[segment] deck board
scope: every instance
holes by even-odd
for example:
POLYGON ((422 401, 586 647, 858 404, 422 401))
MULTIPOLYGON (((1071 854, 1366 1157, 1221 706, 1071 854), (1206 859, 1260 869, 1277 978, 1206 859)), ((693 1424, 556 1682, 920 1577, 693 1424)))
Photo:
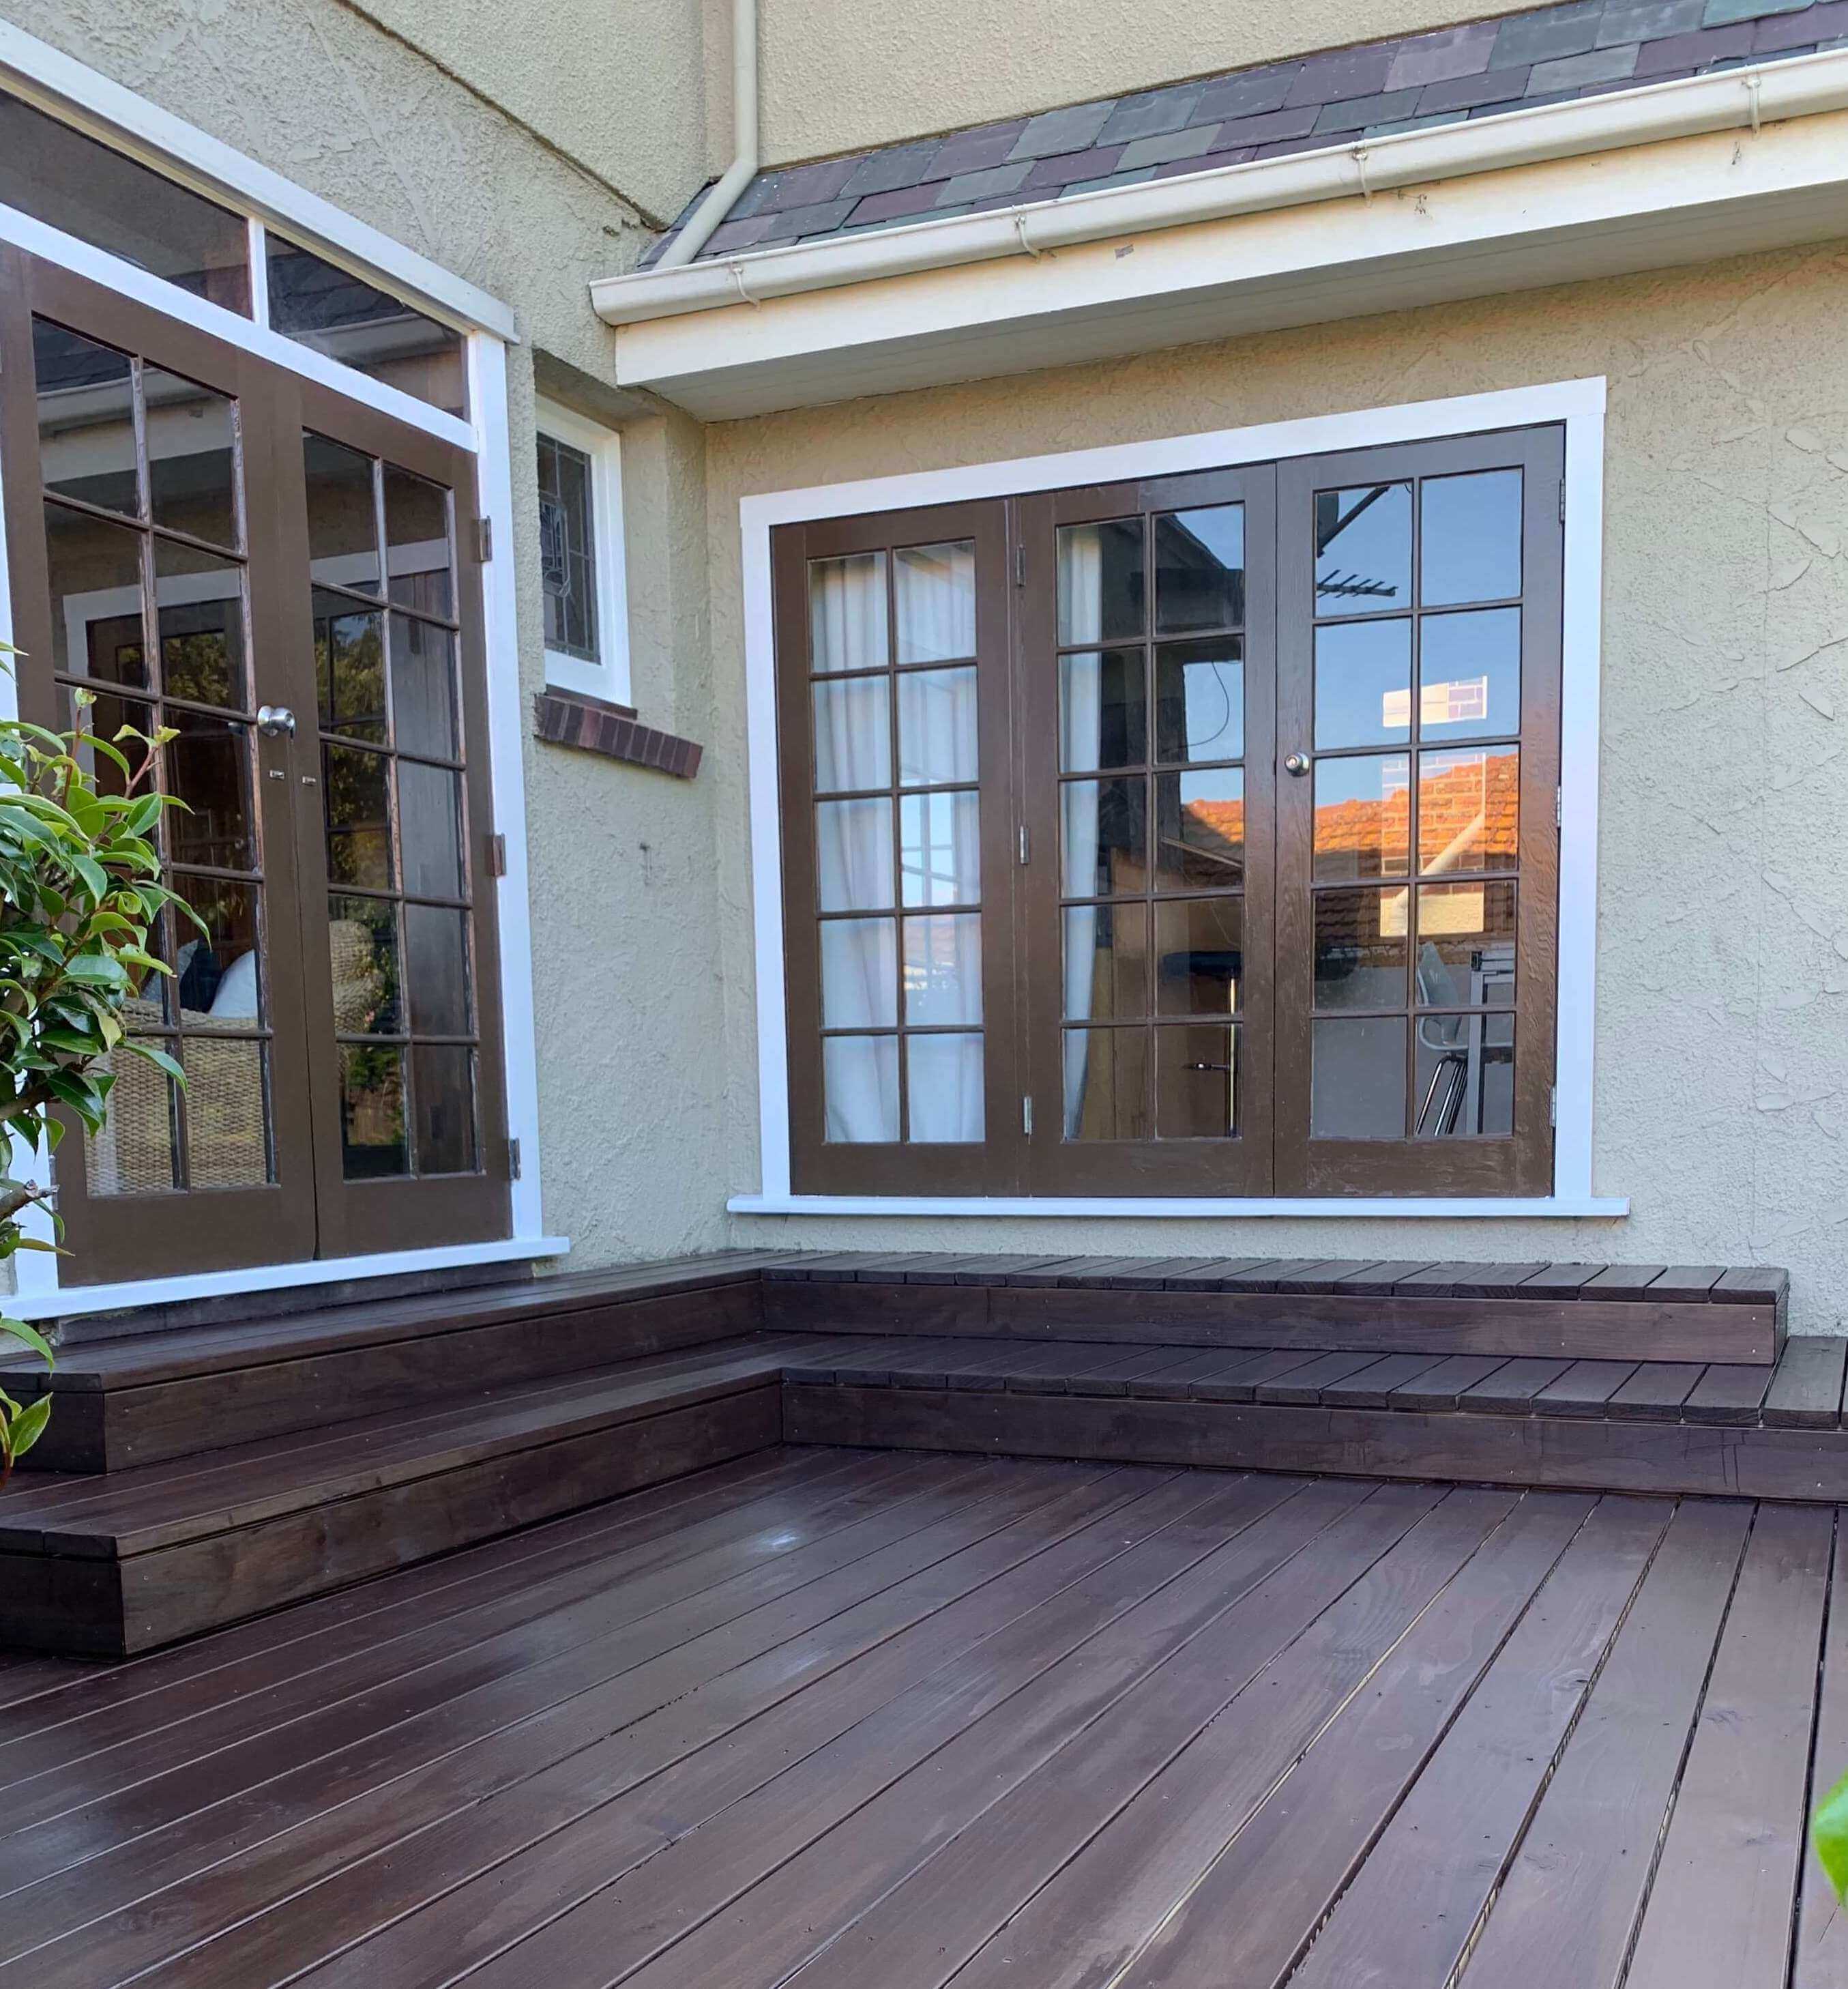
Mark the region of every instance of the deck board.
MULTIPOLYGON (((1848 1937, 1802 1851, 1808 1785, 1848 1766, 1848 1610, 1829 1601, 1848 1543, 1831 1506, 820 1449, 773 1451, 120 1665, 0 1660, 0 1818, 15 1912, 0 1921, 0 1989, 441 1989, 633 1984, 635 1989, 1081 1989, 1108 1981, 1124 1989, 1349 1989, 1363 1982, 1483 1989, 1819 1989, 1843 1982, 1848 1937)), ((1124 1384, 1200 1388, 1254 1357, 1122 1348, 1124 1384)), ((1447 1401, 1493 1377, 1427 1357, 1425 1397, 1447 1401)), ((917 1374, 956 1350, 922 1343, 873 1356, 917 1374)), ((1075 1350, 1105 1379, 1106 1349, 1075 1350)))

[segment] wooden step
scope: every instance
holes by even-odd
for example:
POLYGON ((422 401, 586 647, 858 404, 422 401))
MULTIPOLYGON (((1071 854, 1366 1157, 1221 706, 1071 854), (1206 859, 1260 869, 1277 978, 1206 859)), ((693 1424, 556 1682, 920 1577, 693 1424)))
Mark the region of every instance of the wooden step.
POLYGON ((1783 1270, 1699 1266, 1367 1262, 1349 1261, 892 1256, 839 1253, 791 1258, 763 1269, 764 1323, 772 1328, 1122 1341, 1259 1350, 1287 1347, 1315 1350, 1774 1364, 1783 1339, 1789 1279, 1783 1270))
MULTIPOLYGON (((391 1302, 346 1305, 253 1323, 168 1331, 81 1345, 63 1353, 50 1380, 55 1413, 26 1464, 39 1470, 117 1472, 417 1405, 750 1332, 761 1323, 759 1272, 772 1254, 740 1252, 668 1265, 546 1279, 391 1302)), ((5 1366, 8 1391, 28 1398, 44 1388, 43 1373, 29 1361, 5 1366)))
POLYGON ((1785 1341, 1776 1365, 1318 1350, 1301 1345, 1270 1349, 1101 1348, 1095 1341, 976 1342, 965 1336, 884 1341, 860 1337, 788 1354, 784 1410, 786 1442, 1673 1494, 1724 1495, 1831 1503, 1848 1499, 1848 1426, 1843 1413, 1848 1340, 1799 1337, 1785 1341))
POLYGON ((753 1337, 476 1392, 469 1397, 110 1474, 19 1474, 0 1497, 0 1644, 65 1653, 124 1655, 775 1444, 780 1435, 780 1374, 787 1358, 825 1357, 832 1349, 807 1337, 753 1337))

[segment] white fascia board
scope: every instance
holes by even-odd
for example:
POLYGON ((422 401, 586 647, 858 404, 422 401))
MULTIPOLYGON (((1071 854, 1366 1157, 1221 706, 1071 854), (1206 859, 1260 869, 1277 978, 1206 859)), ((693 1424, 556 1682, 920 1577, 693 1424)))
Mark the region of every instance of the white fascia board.
POLYGON ((1840 233, 1848 178, 1848 49, 1638 90, 1017 209, 616 279, 592 286, 599 313, 619 324, 617 375, 709 420, 997 374, 1829 238, 1840 233))
POLYGON ((213 198, 256 218, 351 273, 401 295, 460 330, 484 330, 508 343, 520 342, 516 315, 508 305, 421 255, 8 22, 0 21, 0 86, 109 145, 213 198))

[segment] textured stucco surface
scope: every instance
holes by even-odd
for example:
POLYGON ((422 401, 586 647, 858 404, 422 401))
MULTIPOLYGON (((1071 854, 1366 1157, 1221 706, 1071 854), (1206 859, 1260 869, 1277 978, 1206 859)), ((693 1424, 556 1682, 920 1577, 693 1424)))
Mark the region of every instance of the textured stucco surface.
POLYGON ((736 1219, 737 1240, 833 1247, 888 1247, 1786 1262, 1794 1272, 1794 1319, 1807 1330, 1841 1330, 1848 1287, 1848 876, 1840 826, 1848 798, 1848 398, 1840 359, 1848 310, 1848 249, 1836 246, 1170 352, 1126 361, 773 417, 713 429, 709 446, 714 625, 723 720, 708 763, 722 784, 728 1013, 736 1066, 729 1146, 733 1188, 757 1186, 750 927, 731 915, 747 886, 736 500, 756 491, 1603 374, 1609 379, 1595 1186, 1633 1201, 1626 1221, 1428 1224, 1359 1220, 1153 1222, 926 1219, 736 1219))
POLYGON ((710 171, 705 116, 706 36, 699 0, 571 0, 510 8, 497 0, 359 0, 364 11, 418 46, 656 215, 671 219, 710 171))
MULTIPOLYGON (((611 334, 589 309, 588 280, 634 263, 645 239, 632 209, 425 59, 334 0, 7 0, 7 17, 505 299, 516 310, 525 342, 509 355, 520 644, 547 1228, 573 1238, 580 1265, 712 1246, 723 1240, 723 1060, 700 1052, 723 1032, 709 935, 715 923, 713 791, 533 741, 530 699, 543 679, 531 380, 536 346, 597 378, 611 378, 611 334)), ((637 536, 631 546, 635 693, 644 720, 703 739, 709 735, 709 674, 703 649, 703 510, 698 431, 678 418, 645 421, 624 441, 637 536)), ((500 43, 520 39, 503 20, 495 29, 500 43)))
MULTIPOLYGON (((1300 54, 1519 11, 1511 0, 1244 0, 1244 5, 1203 9, 1192 0, 1145 0, 1131 11, 1073 0, 962 0, 956 6, 918 5, 914 0, 761 0, 763 158, 770 164, 814 158, 1300 54)), ((714 130, 729 129, 729 80, 716 65, 709 83, 714 130)))

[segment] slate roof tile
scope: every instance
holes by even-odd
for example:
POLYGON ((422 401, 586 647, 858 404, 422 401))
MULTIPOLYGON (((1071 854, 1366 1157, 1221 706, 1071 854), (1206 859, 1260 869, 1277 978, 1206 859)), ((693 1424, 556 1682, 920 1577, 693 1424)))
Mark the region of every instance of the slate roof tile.
POLYGON ((1126 97, 1118 100, 1096 137, 1099 146, 1122 144, 1176 132, 1193 122, 1193 114, 1203 93, 1203 85, 1192 83, 1126 97))
POLYGON ((1636 69, 1639 52, 1636 46, 1626 46, 1589 50, 1581 54, 1536 63, 1530 73, 1527 95, 1532 96, 1557 91, 1576 91, 1592 85, 1629 79, 1636 69))
POLYGON ((1020 119, 999 124, 978 127, 955 134, 942 141, 926 176, 936 180, 1007 162, 1025 127, 1026 120, 1020 119))
POLYGON ((1596 46, 1603 12, 1602 0, 1574 0, 1574 3, 1531 14, 1508 17, 1500 25, 1491 68, 1509 67, 1584 53, 1596 46))
POLYGON ((1755 54, 1785 54, 1812 42, 1819 44, 1831 36, 1848 33, 1848 0, 1824 0, 1824 3, 1808 8, 1800 15, 1760 19, 1755 25, 1753 46, 1755 54))
POLYGON ((1597 44, 1601 46, 1659 39, 1696 29, 1701 25, 1707 0, 1607 0, 1597 44))
POLYGON ((1286 106, 1319 105, 1384 89, 1393 53, 1392 44, 1382 46, 1353 48, 1308 59, 1302 63, 1285 100, 1286 106))
POLYGON ((1462 114, 1483 104, 1504 103, 1518 98, 1525 90, 1530 71, 1526 67, 1494 69, 1484 75, 1447 80, 1430 84, 1421 93, 1417 107, 1419 115, 1441 112, 1462 114))
POLYGON ((1118 164, 1125 169, 1134 169, 1146 165, 1162 165, 1174 161, 1193 161, 1211 149, 1217 141, 1218 125, 1197 126, 1138 140, 1125 146, 1118 164))
POLYGON ((1011 159, 1028 159, 1058 154, 1095 144, 1114 108, 1114 100, 1103 103, 1080 105, 1044 113, 1030 119, 1009 155, 1011 159))
POLYGON ((1282 109, 1297 76, 1297 65, 1284 65, 1268 69, 1235 74, 1207 83, 1189 120, 1190 124, 1205 124, 1259 114, 1282 109))
POLYGON ((1024 183, 1025 191, 1061 188, 1078 181, 1095 180, 1112 175, 1120 164, 1120 147, 1108 147, 1083 149, 1032 161, 1024 183))
POLYGON ((854 171, 840 189, 841 197, 860 197, 886 192, 921 184, 928 176, 932 162, 943 149, 944 141, 933 138, 866 155, 858 161, 854 171))
POLYGON ((1661 72, 1682 66, 1701 67, 1727 56, 1745 56, 1751 53, 1752 29, 1749 23, 1710 28, 1646 44, 1640 50, 1634 72, 1639 80, 1660 75, 1661 72))
POLYGON ((1415 86, 1393 92, 1375 93, 1324 106, 1317 116, 1313 130, 1322 134, 1359 130, 1373 123, 1413 114, 1422 91, 1415 86))
MULTIPOLYGON (((750 185, 702 255, 744 254, 780 243, 1020 204, 1102 186, 1118 187, 1353 142, 1356 134, 1377 136, 1486 117, 1848 43, 1848 0, 1562 0, 1562 4, 1060 108, 858 154, 764 171, 750 185)), ((704 196, 701 189, 675 225, 683 226, 704 196)), ((643 260, 653 263, 670 237, 663 236, 643 260)))
POLYGON ((1478 75, 1488 67, 1498 30, 1498 22, 1481 22, 1419 36, 1400 44, 1388 69, 1384 86, 1389 92, 1416 86, 1420 86, 1459 76, 1478 75))
POLYGON ((1020 188, 1031 171, 1031 163, 1024 161, 956 175, 940 185, 939 203, 945 205, 1016 191, 1020 188))

